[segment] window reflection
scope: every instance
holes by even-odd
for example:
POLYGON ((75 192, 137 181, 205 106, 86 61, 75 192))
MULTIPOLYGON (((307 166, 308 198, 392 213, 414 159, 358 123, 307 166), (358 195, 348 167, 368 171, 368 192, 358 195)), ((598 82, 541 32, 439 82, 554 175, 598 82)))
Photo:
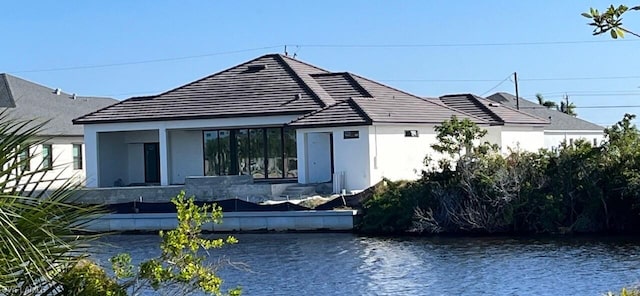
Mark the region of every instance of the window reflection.
POLYGON ((285 151, 284 158, 285 178, 298 178, 297 167, 297 155, 296 138, 296 134, 295 130, 290 129, 286 129, 284 132, 284 147, 285 151))
POLYGON ((297 178, 297 159, 295 131, 281 128, 256 128, 252 129, 238 129, 203 131, 205 174, 209 176, 222 175, 234 175, 251 174, 255 179, 275 178, 297 178))
POLYGON ((268 178, 283 178, 283 162, 282 139, 282 128, 268 128, 267 131, 267 140, 268 168, 268 178))

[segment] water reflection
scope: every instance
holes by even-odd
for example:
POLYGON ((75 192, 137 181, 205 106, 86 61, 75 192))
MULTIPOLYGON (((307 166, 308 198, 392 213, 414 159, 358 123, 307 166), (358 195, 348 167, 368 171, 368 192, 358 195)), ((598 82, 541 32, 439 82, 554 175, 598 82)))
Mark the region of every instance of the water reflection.
MULTIPOLYGON (((249 264, 251 273, 226 267, 220 271, 227 288, 242 284, 245 295, 485 295, 600 295, 605 291, 636 283, 640 276, 640 240, 632 238, 619 238, 609 239, 584 237, 553 239, 475 238, 378 238, 360 237, 349 234, 238 234, 240 243, 213 253, 249 264)), ((158 254, 157 248, 159 241, 156 236, 114 236, 104 240, 116 246, 94 256, 103 263, 112 254, 128 250, 137 261, 158 254)))

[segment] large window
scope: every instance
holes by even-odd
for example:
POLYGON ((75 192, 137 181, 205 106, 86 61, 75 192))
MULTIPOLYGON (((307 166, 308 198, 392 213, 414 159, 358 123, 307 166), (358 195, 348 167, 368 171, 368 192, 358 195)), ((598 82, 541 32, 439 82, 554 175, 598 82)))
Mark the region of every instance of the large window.
POLYGON ((83 168, 82 161, 83 163, 82 152, 82 144, 73 144, 72 149, 73 165, 73 169, 78 170, 82 169, 83 168))
POLYGON ((251 129, 232 129, 205 131, 203 135, 204 139, 204 153, 205 175, 213 176, 220 175, 251 175, 257 179, 270 179, 297 178, 296 142, 295 131, 281 128, 253 128, 251 129))
POLYGON ((43 144, 42 147, 42 155, 43 159, 42 164, 42 168, 46 170, 49 170, 53 168, 52 146, 51 144, 50 144, 43 144))

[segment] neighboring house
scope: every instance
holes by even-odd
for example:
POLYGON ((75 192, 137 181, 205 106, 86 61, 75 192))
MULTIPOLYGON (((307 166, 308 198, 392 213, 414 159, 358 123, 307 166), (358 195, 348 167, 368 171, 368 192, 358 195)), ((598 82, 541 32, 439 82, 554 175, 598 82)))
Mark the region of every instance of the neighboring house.
POLYGON ((51 169, 46 175, 44 179, 51 179, 59 176, 63 179, 73 177, 83 181, 85 163, 84 159, 83 130, 81 126, 72 125, 72 119, 82 115, 110 105, 118 101, 108 98, 83 97, 63 92, 59 89, 53 89, 7 74, 0 74, 0 109, 6 112, 7 116, 18 120, 31 120, 35 123, 41 123, 48 120, 46 126, 38 135, 50 139, 43 145, 29 148, 31 155, 36 157, 23 169, 28 170, 36 170, 40 166, 51 169))
POLYGON ((565 142, 570 143, 575 140, 580 139, 586 140, 593 144, 599 144, 604 138, 604 129, 603 127, 576 117, 566 114, 554 109, 550 109, 536 103, 520 98, 517 102, 515 96, 508 93, 500 92, 487 97, 487 99, 512 108, 519 108, 520 111, 542 118, 549 120, 550 124, 544 128, 544 147, 551 150, 555 149, 565 142))
POLYGON ((362 190, 380 181, 383 176, 392 179, 416 179, 423 167, 423 159, 428 155, 435 159, 442 157, 429 148, 436 141, 434 127, 453 116, 469 119, 483 126, 490 126, 486 120, 378 83, 354 74, 330 72, 280 54, 269 54, 155 96, 131 98, 75 119, 73 123, 84 125, 86 150, 87 187, 107 187, 142 184, 168 185, 185 183, 185 178, 191 176, 249 175, 257 182, 297 182, 305 184, 334 181, 334 189, 362 190))
POLYGON ((437 99, 447 106, 451 107, 487 121, 490 127, 485 127, 487 134, 484 138, 489 142, 498 145, 503 153, 507 153, 511 150, 517 149, 527 151, 536 151, 544 146, 545 142, 545 130, 549 125, 549 121, 515 109, 508 106, 485 99, 472 94, 457 94, 453 95, 446 95, 437 99))

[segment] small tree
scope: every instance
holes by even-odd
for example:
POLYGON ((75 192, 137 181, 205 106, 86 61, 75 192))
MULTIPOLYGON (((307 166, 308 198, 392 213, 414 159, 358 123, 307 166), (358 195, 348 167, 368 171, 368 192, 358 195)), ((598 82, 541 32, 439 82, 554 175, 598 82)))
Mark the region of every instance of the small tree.
MULTIPOLYGON (((172 199, 172 203, 176 205, 177 211, 178 225, 176 229, 159 233, 162 238, 161 248, 162 252, 160 256, 140 263, 137 272, 131 262, 130 254, 120 254, 110 259, 116 278, 121 281, 120 286, 131 291, 134 296, 142 289, 148 286, 155 290, 167 290, 184 295, 199 291, 214 295, 222 295, 221 291, 222 279, 216 275, 216 266, 205 266, 206 257, 202 253, 214 248, 220 248, 227 244, 234 244, 238 242, 233 236, 229 236, 225 239, 208 239, 202 237, 202 226, 207 223, 222 223, 222 209, 215 205, 207 205, 199 206, 195 205, 193 196, 187 199, 183 190, 179 195, 172 199)), ((241 295, 240 287, 228 291, 228 295, 241 295)))
POLYGON ((455 116, 452 116, 450 120, 445 121, 440 125, 435 127, 436 135, 438 143, 431 145, 434 150, 441 153, 445 153, 454 158, 460 158, 465 155, 469 155, 475 152, 479 152, 484 153, 492 146, 486 142, 476 146, 474 142, 478 142, 487 134, 487 130, 481 128, 476 124, 467 118, 460 120, 455 116))

